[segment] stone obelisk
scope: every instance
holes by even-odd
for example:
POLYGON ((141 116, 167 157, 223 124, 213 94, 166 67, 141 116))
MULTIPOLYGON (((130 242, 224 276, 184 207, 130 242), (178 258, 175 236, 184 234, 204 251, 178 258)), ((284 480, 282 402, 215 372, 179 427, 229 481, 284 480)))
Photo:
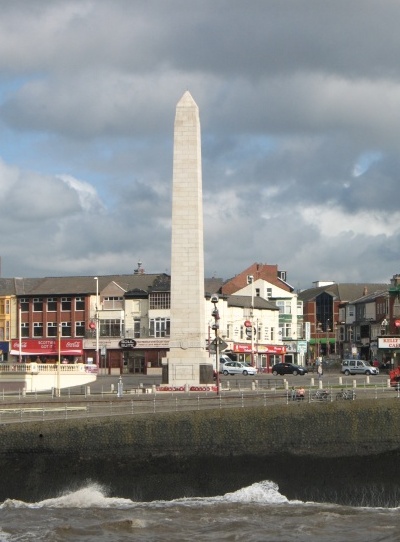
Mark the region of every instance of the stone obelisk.
POLYGON ((177 103, 174 130, 172 212, 171 277, 170 347, 167 358, 168 372, 168 384, 173 385, 194 385, 202 383, 202 375, 207 375, 209 384, 210 359, 205 349, 206 343, 204 281, 202 185, 201 142, 199 112, 197 105, 188 90, 177 103))

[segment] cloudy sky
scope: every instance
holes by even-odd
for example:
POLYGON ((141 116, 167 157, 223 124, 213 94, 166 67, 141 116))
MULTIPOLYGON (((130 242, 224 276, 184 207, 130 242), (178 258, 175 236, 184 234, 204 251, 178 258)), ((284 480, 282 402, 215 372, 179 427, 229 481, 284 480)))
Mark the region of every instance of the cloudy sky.
POLYGON ((343 282, 388 282, 399 267, 400 233, 399 179, 400 175, 400 1, 394 0, 89 0, 0 0, 0 121, 1 275, 31 277, 132 272, 140 259, 147 273, 170 272, 170 243, 173 130, 176 103, 188 89, 200 108, 202 136, 205 275, 228 279, 255 262, 279 265, 295 288, 309 288, 316 279, 343 282))

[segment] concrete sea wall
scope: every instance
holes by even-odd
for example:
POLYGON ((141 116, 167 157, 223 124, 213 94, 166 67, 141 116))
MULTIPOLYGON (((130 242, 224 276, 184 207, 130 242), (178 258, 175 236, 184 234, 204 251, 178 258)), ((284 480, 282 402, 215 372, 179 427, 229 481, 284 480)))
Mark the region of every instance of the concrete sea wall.
POLYGON ((139 500, 165 499, 194 495, 198 496, 221 494, 266 479, 277 482, 282 492, 290 498, 321 498, 321 490, 327 501, 327 487, 335 494, 331 498, 338 501, 338 492, 353 492, 355 484, 371 492, 379 485, 392 492, 397 492, 398 466, 400 443, 400 403, 395 399, 382 401, 371 400, 337 403, 301 405, 278 405, 274 407, 169 413, 141 416, 5 425, 0 426, 0 465, 2 476, 0 499, 17 498, 32 501, 51 496, 55 493, 94 482, 104 485, 111 494, 139 500))

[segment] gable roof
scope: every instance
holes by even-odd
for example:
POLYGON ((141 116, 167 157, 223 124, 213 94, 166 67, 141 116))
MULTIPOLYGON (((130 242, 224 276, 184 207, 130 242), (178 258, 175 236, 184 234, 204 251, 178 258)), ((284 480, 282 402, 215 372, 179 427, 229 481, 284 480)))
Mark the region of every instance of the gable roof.
MULTIPOLYGON (((251 296, 239 296, 233 295, 227 297, 228 306, 238 307, 245 308, 251 308, 251 296)), ((260 297, 254 297, 253 302, 253 309, 275 310, 279 310, 275 303, 272 302, 260 297)))
POLYGON ((341 284, 335 283, 325 286, 315 287, 299 292, 298 299, 304 302, 314 301, 316 297, 325 292, 333 296, 337 300, 341 302, 346 302, 353 301, 360 298, 368 292, 383 291, 389 289, 389 284, 361 283, 345 283, 341 284))

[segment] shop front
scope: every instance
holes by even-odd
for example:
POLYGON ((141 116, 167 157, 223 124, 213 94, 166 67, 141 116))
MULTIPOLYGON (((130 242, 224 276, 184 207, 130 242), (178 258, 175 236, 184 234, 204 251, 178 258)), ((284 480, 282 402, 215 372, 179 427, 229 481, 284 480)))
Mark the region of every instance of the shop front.
POLYGON ((381 366, 386 368, 387 370, 391 370, 400 367, 400 336, 385 336, 383 337, 378 337, 378 361, 380 362, 381 366))
POLYGON ((252 350, 251 345, 244 343, 233 343, 232 351, 238 356, 238 361, 245 361, 251 364, 254 358, 254 364, 260 371, 266 373, 271 372, 271 369, 274 364, 279 362, 283 362, 287 351, 286 345, 267 345, 258 343, 253 353, 252 350))
POLYGON ((83 342, 81 339, 62 338, 58 339, 19 339, 11 341, 11 346, 10 355, 14 356, 19 360, 25 363, 35 362, 40 363, 57 363, 59 359, 64 363, 77 363, 82 361, 82 352, 83 342))
MULTIPOLYGON (((112 375, 121 374, 154 375, 161 375, 162 371, 162 359, 166 357, 169 347, 169 340, 165 338, 161 338, 137 339, 130 341, 130 346, 126 346, 127 341, 119 338, 115 339, 107 339, 99 338, 99 374, 105 374, 112 375)), ((91 338, 84 341, 84 357, 87 363, 96 363, 96 340, 91 338)))

